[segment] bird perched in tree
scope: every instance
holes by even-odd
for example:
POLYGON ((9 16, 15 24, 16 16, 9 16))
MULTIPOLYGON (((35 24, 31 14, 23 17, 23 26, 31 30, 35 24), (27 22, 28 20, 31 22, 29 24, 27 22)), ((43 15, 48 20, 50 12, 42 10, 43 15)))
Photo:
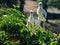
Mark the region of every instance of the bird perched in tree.
POLYGON ((27 20, 27 24, 26 25, 30 24, 28 23, 34 24, 33 12, 33 10, 30 10, 30 15, 27 20))
POLYGON ((35 16, 33 10, 30 10, 30 16, 28 17, 26 26, 28 26, 28 27, 32 33, 30 34, 34 33, 32 34, 36 35, 35 28, 34 29, 35 24, 37 27, 39 25, 39 21, 33 17, 35 16), (33 25, 28 25, 31 24, 33 25), (37 23, 38 23, 38 24, 37 25, 37 23))
POLYGON ((35 16, 33 10, 30 10, 30 15, 27 20, 27 24, 26 25, 30 24, 29 23, 37 26, 41 26, 39 24, 41 23, 39 21, 36 16, 36 18, 33 16, 35 16))
MULTIPOLYGON (((45 22, 46 21, 47 13, 43 8, 43 5, 41 1, 40 3, 39 1, 37 10, 38 20, 41 22, 45 22)), ((42 23, 39 24, 42 25, 44 28, 44 24, 42 23)))
POLYGON ((37 11, 38 19, 44 21, 44 20, 47 21, 45 20, 47 16, 47 12, 43 9, 43 5, 41 1, 40 3, 39 1, 37 11))

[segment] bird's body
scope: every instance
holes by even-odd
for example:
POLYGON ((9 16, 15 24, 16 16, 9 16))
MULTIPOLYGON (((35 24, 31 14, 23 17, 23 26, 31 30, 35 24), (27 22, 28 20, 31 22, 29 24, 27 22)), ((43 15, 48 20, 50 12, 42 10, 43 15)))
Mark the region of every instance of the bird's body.
POLYGON ((37 11, 38 17, 39 20, 44 21, 45 21, 47 15, 46 11, 42 8, 38 7, 37 11))
POLYGON ((34 19, 32 15, 30 15, 27 21, 29 23, 34 24, 34 19))
POLYGON ((25 25, 29 25, 29 23, 32 24, 34 24, 33 13, 32 9, 31 11, 30 9, 30 15, 27 20, 27 24, 25 25))
POLYGON ((47 14, 45 10, 44 11, 42 2, 39 2, 37 10, 38 20, 40 21, 40 25, 43 27, 44 27, 45 30, 45 24, 44 23, 46 20, 47 14))
POLYGON ((27 25, 29 25, 29 23, 33 25, 40 26, 39 23, 40 25, 40 21, 39 20, 34 18, 34 16, 33 12, 31 13, 30 11, 30 15, 27 20, 27 25))

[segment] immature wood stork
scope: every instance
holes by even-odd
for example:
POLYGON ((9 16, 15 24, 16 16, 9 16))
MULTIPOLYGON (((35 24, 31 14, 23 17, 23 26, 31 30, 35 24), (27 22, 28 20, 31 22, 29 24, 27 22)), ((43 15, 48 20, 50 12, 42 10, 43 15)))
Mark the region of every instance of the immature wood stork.
POLYGON ((29 23, 34 24, 33 12, 33 10, 30 10, 30 16, 28 17, 26 27, 29 23))
POLYGON ((34 18, 34 14, 33 10, 30 10, 30 16, 28 17, 26 26, 28 26, 28 27, 32 33, 30 33, 36 35, 35 28, 34 29, 35 24, 37 27, 39 25, 40 27, 39 22, 38 20, 34 18), (31 26, 28 24, 33 24, 31 26), (38 24, 37 25, 37 23, 38 23, 38 24))
MULTIPOLYGON (((37 10, 38 20, 41 22, 45 22, 46 21, 47 13, 43 8, 43 5, 41 1, 40 3, 39 1, 37 10)), ((42 24, 43 27, 46 27, 44 25, 46 24, 42 24)))
POLYGON ((33 10, 30 10, 30 16, 28 17, 27 24, 28 26, 29 23, 37 26, 41 26, 38 24, 40 24, 39 20, 36 18, 38 17, 34 18, 34 14, 33 10))

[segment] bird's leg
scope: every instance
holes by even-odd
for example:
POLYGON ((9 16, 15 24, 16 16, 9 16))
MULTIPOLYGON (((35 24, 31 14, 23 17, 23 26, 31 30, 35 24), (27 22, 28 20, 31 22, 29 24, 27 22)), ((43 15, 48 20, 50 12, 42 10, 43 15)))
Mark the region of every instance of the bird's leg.
POLYGON ((43 21, 43 27, 45 31, 45 21, 43 21))
POLYGON ((38 19, 39 21, 39 16, 38 19))
POLYGON ((27 27, 28 25, 28 21, 26 25, 27 27))
POLYGON ((43 20, 43 27, 45 31, 45 23, 46 19, 44 17, 43 20))

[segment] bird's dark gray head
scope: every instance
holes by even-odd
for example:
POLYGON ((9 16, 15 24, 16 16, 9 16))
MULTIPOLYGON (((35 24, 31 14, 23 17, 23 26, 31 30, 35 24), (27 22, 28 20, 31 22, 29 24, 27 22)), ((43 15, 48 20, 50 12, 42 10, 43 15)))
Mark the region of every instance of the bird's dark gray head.
POLYGON ((33 10, 30 10, 30 14, 33 14, 33 10))
POLYGON ((42 2, 39 2, 38 5, 41 6, 43 5, 42 2))

